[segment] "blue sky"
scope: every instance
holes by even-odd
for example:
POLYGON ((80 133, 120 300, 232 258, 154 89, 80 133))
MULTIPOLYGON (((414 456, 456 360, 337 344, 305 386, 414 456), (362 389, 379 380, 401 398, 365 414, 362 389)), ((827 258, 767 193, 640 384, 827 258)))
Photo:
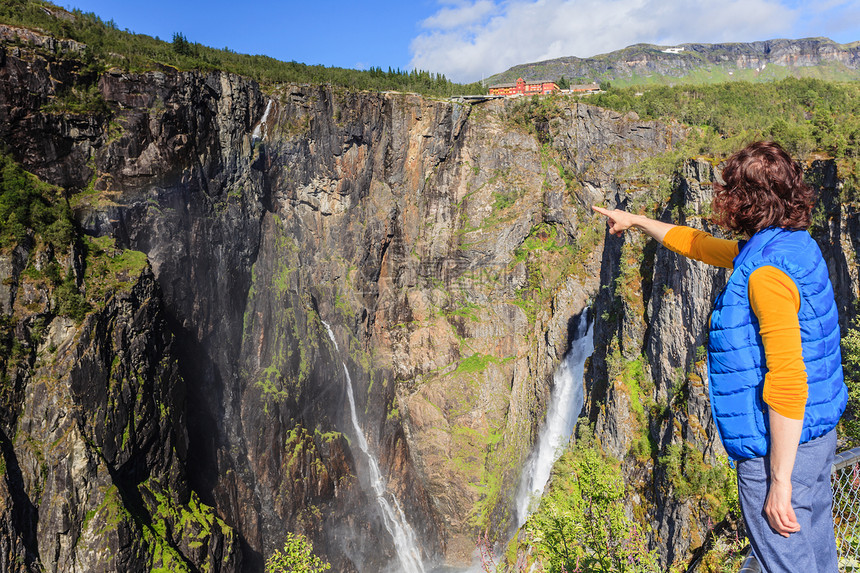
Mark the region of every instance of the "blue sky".
POLYGON ((171 40, 174 33, 181 32, 191 41, 219 48, 228 47, 237 52, 268 55, 282 60, 351 68, 376 66, 407 68, 410 62, 409 43, 421 31, 420 22, 433 14, 437 8, 435 0, 374 1, 370 2, 334 0, 260 0, 241 2, 218 0, 150 0, 146 2, 121 0, 55 0, 60 5, 96 14, 105 20, 113 19, 120 28, 171 40))
POLYGON ((283 60, 352 68, 419 68, 443 73, 455 81, 475 81, 518 64, 565 56, 587 57, 643 42, 665 45, 692 42, 745 42, 768 39, 825 36, 842 43, 860 41, 860 0, 721 0, 717 2, 695 2, 691 0, 327 0, 259 0, 243 3, 221 0, 150 0, 146 3, 124 0, 59 0, 61 5, 95 13, 123 28, 170 40, 175 32, 182 32, 189 40, 219 48, 228 47, 238 52, 267 55, 283 60))

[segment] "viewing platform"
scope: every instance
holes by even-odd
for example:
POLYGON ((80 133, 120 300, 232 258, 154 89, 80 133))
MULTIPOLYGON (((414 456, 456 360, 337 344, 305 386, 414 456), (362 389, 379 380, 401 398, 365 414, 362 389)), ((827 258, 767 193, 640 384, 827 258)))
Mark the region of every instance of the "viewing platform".
POLYGON ((460 103, 479 103, 485 101, 497 99, 504 99, 505 95, 482 95, 459 95, 451 96, 450 100, 460 103))

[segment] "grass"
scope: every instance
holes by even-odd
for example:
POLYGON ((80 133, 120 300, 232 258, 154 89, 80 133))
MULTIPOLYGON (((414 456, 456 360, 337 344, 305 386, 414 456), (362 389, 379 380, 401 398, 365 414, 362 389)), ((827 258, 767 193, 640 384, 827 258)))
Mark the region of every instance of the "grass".
POLYGON ((478 321, 478 314, 476 312, 483 308, 476 304, 466 302, 460 307, 444 311, 444 313, 448 318, 453 317, 461 317, 469 319, 476 322, 478 321))
POLYGON ((85 279, 87 290, 87 300, 97 308, 101 307, 103 303, 111 294, 125 290, 136 284, 140 276, 148 266, 148 259, 145 253, 138 251, 117 248, 113 238, 105 236, 94 238, 86 237, 84 241, 86 248, 86 264, 85 279))
POLYGON ((11 250, 23 241, 34 240, 29 264, 22 272, 22 280, 45 293, 57 303, 53 308, 26 308, 30 312, 45 311, 70 317, 80 323, 88 313, 103 307, 112 294, 125 290, 135 284, 148 264, 145 253, 117 248, 114 239, 107 237, 94 238, 83 235, 73 218, 65 190, 44 183, 24 169, 5 153, 0 153, 0 220, 3 224, 0 233, 0 252, 11 250), (79 270, 63 266, 64 257, 73 247, 84 254, 83 275, 78 277, 79 270), (38 270, 31 262, 38 259, 44 261, 38 270), (78 288, 82 279, 84 288, 78 288))
POLYGON ((560 241, 559 231, 556 225, 545 223, 540 223, 532 229, 521 245, 514 250, 514 261, 519 262, 526 261, 529 253, 537 251, 544 251, 554 253, 565 253, 571 250, 569 245, 563 244, 560 241))
POLYGON ((492 525, 507 522, 509 515, 506 496, 506 488, 510 487, 513 482, 515 460, 518 459, 513 445, 501 442, 501 431, 490 434, 490 439, 485 441, 484 451, 488 451, 483 467, 479 484, 480 498, 473 508, 468 521, 477 531, 492 532, 494 542, 502 534, 492 525))
POLYGON ((667 446, 664 453, 659 459, 660 464, 664 467, 668 478, 673 486, 675 497, 697 499, 714 523, 722 521, 731 512, 738 516, 740 515, 737 496, 735 470, 729 467, 727 459, 718 460, 717 465, 713 466, 704 461, 704 454, 691 443, 685 441, 681 443, 674 443, 667 446))
POLYGON ((144 500, 150 500, 148 509, 151 514, 151 520, 149 524, 136 519, 137 524, 142 530, 144 541, 149 551, 151 571, 188 571, 187 559, 174 544, 173 539, 180 539, 190 547, 199 546, 210 541, 213 535, 225 536, 225 552, 229 552, 233 541, 232 529, 216 515, 214 509, 202 503, 196 493, 192 491, 187 503, 178 503, 163 486, 151 479, 138 486, 149 495, 142 496, 144 500))
POLYGON ((274 365, 268 365, 261 373, 256 383, 261 392, 264 405, 264 409, 265 413, 269 414, 269 403, 279 404, 285 402, 289 397, 289 393, 284 387, 282 380, 282 376, 278 368, 274 365))
POLYGON ((483 371, 492 363, 498 363, 499 361, 497 357, 476 353, 460 361, 454 373, 457 374, 475 374, 483 371))

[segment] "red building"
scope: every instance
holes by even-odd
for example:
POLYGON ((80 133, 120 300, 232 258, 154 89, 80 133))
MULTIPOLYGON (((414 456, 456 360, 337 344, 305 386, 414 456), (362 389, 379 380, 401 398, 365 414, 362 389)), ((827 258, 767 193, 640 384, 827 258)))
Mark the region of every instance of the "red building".
POLYGON ((494 85, 489 87, 489 95, 502 95, 509 96, 518 95, 549 94, 559 91, 559 88, 555 82, 540 81, 534 82, 527 82, 520 77, 515 83, 507 83, 494 85))

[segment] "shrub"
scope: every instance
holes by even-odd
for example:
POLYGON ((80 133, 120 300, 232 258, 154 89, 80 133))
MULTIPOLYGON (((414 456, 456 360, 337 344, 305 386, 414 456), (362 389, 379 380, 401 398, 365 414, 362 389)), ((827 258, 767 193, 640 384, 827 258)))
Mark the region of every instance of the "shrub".
POLYGON ((823 80, 786 78, 780 81, 766 83, 732 82, 710 85, 685 85, 673 87, 635 88, 606 88, 606 92, 582 97, 581 101, 623 112, 634 111, 643 119, 679 120, 688 125, 704 128, 693 132, 688 140, 680 145, 686 153, 702 146, 704 154, 717 156, 732 152, 754 139, 773 138, 795 156, 805 157, 817 149, 838 158, 858 156, 857 138, 860 133, 860 89, 855 82, 828 82, 823 80))
POLYGON ((332 565, 313 554, 313 548, 311 542, 303 535, 289 532, 283 550, 276 550, 267 560, 265 566, 265 573, 321 573, 330 569, 332 565))
POLYGON ((92 307, 77 287, 73 278, 70 277, 56 288, 55 292, 57 305, 56 312, 60 315, 66 316, 79 323, 81 322, 92 307))
POLYGON ((623 502, 627 492, 619 469, 603 457, 592 440, 586 438, 579 441, 572 451, 566 452, 556 464, 549 492, 545 494, 537 511, 529 517, 526 526, 539 553, 545 570, 554 573, 565 571, 589 571, 629 573, 656 571, 657 563, 655 552, 646 550, 645 531, 625 515, 623 502))
POLYGON ((847 409, 839 426, 840 434, 849 441, 851 446, 860 446, 860 327, 856 323, 842 340, 843 362, 845 380, 849 393, 847 409))
POLYGON ((739 516, 740 512, 736 483, 736 471, 728 465, 728 459, 721 456, 713 466, 706 461, 703 453, 690 443, 685 442, 681 444, 670 444, 659 459, 674 489, 675 496, 682 499, 694 499, 700 501, 710 517, 715 522, 723 521, 729 513, 739 516))
POLYGON ((71 242, 75 233, 75 229, 70 208, 58 189, 39 181, 36 177, 26 171, 5 153, 0 152, 0 230, 0 248, 13 248, 31 232, 42 235, 43 239, 61 250, 65 250, 71 242))
POLYGON ((98 85, 94 83, 87 86, 74 86, 57 95, 52 101, 43 107, 42 111, 49 113, 85 115, 89 114, 105 116, 110 115, 110 110, 106 101, 99 90, 98 85))

